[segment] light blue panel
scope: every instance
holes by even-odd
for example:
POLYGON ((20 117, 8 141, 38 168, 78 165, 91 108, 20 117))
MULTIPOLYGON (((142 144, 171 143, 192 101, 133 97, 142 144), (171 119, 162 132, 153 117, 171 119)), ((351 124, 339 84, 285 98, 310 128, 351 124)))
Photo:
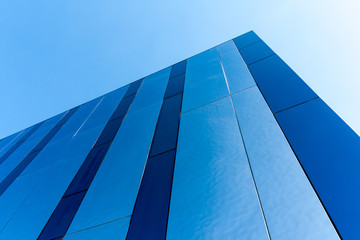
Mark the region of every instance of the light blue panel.
MULTIPOLYGON (((94 108, 99 103, 101 99, 97 99, 96 101, 92 101, 86 104, 82 105, 63 127, 60 131, 65 131, 66 133, 55 136, 42 150, 20 176, 13 183, 0 199, 0 207, 3 200, 6 203, 13 202, 12 207, 6 209, 5 213, 1 215, 0 222, 0 230, 4 227, 2 224, 7 222, 14 213, 17 208, 21 205, 28 196, 36 183, 38 183, 49 167, 57 160, 64 158, 63 156, 70 156, 81 150, 88 151, 89 146, 93 144, 102 129, 98 129, 93 135, 91 139, 89 134, 86 138, 73 137, 74 134, 86 119, 88 119, 88 115, 93 112, 94 108), (85 143, 84 139, 89 142, 90 143, 85 143), (23 194, 19 194, 20 191, 23 194), (67 144, 71 143, 71 145, 67 144)), ((58 174, 62 174, 60 171, 58 174)))
POLYGON ((80 106, 79 107, 79 108, 74 114, 64 125, 54 137, 48 144, 55 144, 55 142, 61 139, 66 138, 72 138, 79 130, 87 120, 89 116, 99 104, 103 97, 99 97, 80 106))
POLYGON ((42 175, 46 172, 47 168, 43 168, 27 175, 17 178, 9 187, 0 198, 0 229, 4 228, 6 224, 15 213, 16 211, 21 205, 25 199, 34 187, 38 182, 42 175))
POLYGON ((218 53, 216 48, 212 48, 195 56, 188 59, 187 62, 187 66, 184 89, 184 93, 182 107, 182 112, 186 112, 190 110, 204 105, 229 95, 225 79, 223 73, 218 53))
POLYGON ((94 143, 102 127, 98 127, 81 134, 79 133, 73 141, 66 146, 68 147, 64 152, 72 153, 71 154, 60 159, 53 165, 41 179, 39 183, 34 189, 0 234, 0 239, 21 239, 25 240, 30 239, 32 240, 37 238, 54 210, 62 197, 65 191, 81 165, 94 143))
POLYGON ((235 93, 248 88, 256 85, 252 76, 247 67, 247 66, 239 53, 233 41, 228 41, 218 46, 218 50, 220 55, 220 57, 224 70, 227 80, 231 94, 235 93))
POLYGON ((21 132, 18 132, 5 138, 0 141, 0 157, 13 145, 15 144, 17 140, 19 140, 18 136, 20 136, 23 131, 19 131, 21 132), (9 147, 7 146, 12 145, 9 147))
POLYGON ((265 225, 257 197, 255 188, 231 101, 228 97, 181 115, 180 127, 170 207, 167 235, 167 240, 180 239, 254 239, 259 240, 268 238, 265 225))
POLYGON ((64 240, 85 240, 83 239, 90 240, 110 240, 108 239, 117 240, 125 240, 126 238, 130 220, 130 216, 126 218, 122 219, 109 223, 92 228, 65 236, 64 240))
POLYGON ((142 175, 149 150, 161 105, 161 102, 145 107, 140 110, 127 114, 107 154, 94 179, 73 221, 68 231, 70 233, 94 226, 120 218, 131 215, 137 195, 141 180, 142 175))
POLYGON ((164 69, 153 74, 145 78, 128 112, 133 112, 138 110, 144 107, 149 106, 155 103, 163 100, 170 73, 171 67, 167 67, 169 68, 164 69))
POLYGON ((79 107, 79 108, 69 120, 65 124, 53 138, 42 150, 33 160, 21 175, 24 175, 41 168, 46 167, 54 163, 59 158, 61 153, 68 155, 71 153, 66 152, 66 147, 70 142, 73 138, 76 133, 80 132, 80 128, 82 127, 84 122, 89 120, 89 116, 93 114, 94 110, 100 105, 102 98, 98 98, 87 103, 79 107))
POLYGON ((85 131, 94 127, 101 126, 105 126, 105 125, 108 121, 120 102, 123 97, 125 94, 129 86, 126 86, 121 88, 107 94, 102 97, 103 98, 99 104, 99 106, 95 109, 93 114, 91 115, 91 119, 87 120, 81 128, 82 131, 85 131))
POLYGON ((327 215, 302 169, 292 151, 271 112, 257 87, 255 87, 233 95, 233 98, 237 115, 252 168, 267 222, 272 239, 290 239, 294 240, 313 239, 339 239, 327 215))
POLYGON ((61 114, 56 116, 45 121, 27 140, 21 144, 21 146, 6 159, 0 166, 0 182, 4 180, 7 176, 23 159, 40 141, 56 124, 64 114, 61 114))

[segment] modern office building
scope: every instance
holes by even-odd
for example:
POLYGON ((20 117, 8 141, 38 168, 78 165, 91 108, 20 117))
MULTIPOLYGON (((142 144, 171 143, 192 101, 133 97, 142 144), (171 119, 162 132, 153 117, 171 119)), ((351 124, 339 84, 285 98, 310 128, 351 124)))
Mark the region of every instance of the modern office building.
POLYGON ((9 240, 42 239, 91 240, 114 239, 143 240, 238 239, 308 240, 360 239, 360 139, 253 31, 238 37, 157 72, 91 101, 76 107, 10 136, 0 140, 0 239, 9 240))

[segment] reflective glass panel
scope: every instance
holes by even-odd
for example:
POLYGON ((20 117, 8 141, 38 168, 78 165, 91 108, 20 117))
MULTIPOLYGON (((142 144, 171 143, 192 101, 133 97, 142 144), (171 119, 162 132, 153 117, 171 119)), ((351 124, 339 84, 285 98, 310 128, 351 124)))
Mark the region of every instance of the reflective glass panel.
POLYGON ((64 240, 82 240, 86 239, 88 240, 92 239, 97 240, 107 240, 111 239, 116 240, 124 240, 126 237, 127 232, 129 225, 130 217, 128 217, 119 220, 102 225, 82 231, 78 232, 65 236, 64 240))
POLYGON ((161 105, 161 102, 145 107, 140 110, 127 114, 116 136, 85 197, 68 231, 70 233, 94 226, 120 218, 131 215, 137 195, 142 175, 149 150, 161 105))
POLYGON ((149 106, 155 103, 163 100, 170 73, 171 67, 167 67, 169 68, 164 69, 146 77, 143 82, 128 112, 130 113, 138 110, 144 107, 149 106))
POLYGON ((77 135, 77 136, 67 147, 73 149, 64 149, 64 152, 72 153, 71 155, 63 156, 50 167, 46 174, 42 176, 38 185, 33 190, 0 234, 0 239, 36 239, 39 235, 52 213, 56 207, 65 191, 81 165, 87 154, 90 150, 101 130, 96 128, 77 135), (18 230, 21 225, 21 231, 18 230))
POLYGON ((263 41, 259 41, 246 47, 239 49, 240 53, 241 53, 242 57, 246 63, 248 65, 265 58, 274 54, 274 53, 263 41))
POLYGON ((226 77, 229 87, 231 94, 232 94, 245 89, 256 85, 245 63, 242 58, 232 40, 225 43, 218 46, 218 49, 226 77))
POLYGON ((265 216, 269 228, 269 232, 272 239, 297 239, 301 240, 306 239, 339 239, 334 228, 294 154, 261 94, 257 87, 252 88, 233 95, 233 98, 238 119, 243 135, 245 145, 254 175, 265 216))
POLYGON ((20 136, 23 131, 21 131, 5 138, 0 141, 0 157, 5 153, 7 149, 8 149, 14 144, 16 143, 16 140, 19 140, 18 136, 20 136), (9 146, 10 144, 11 146, 9 146))
POLYGON ((261 40, 257 35, 255 32, 251 31, 249 32, 244 34, 238 37, 233 39, 233 40, 237 47, 239 49, 243 48, 256 42, 261 41, 261 40))
MULTIPOLYGON (((49 169, 41 179, 39 183, 30 194, 24 203, 13 217, 4 230, 0 233, 0 238, 13 236, 17 239, 36 239, 63 195, 65 191, 100 134, 106 122, 101 123, 96 126, 94 122, 98 122, 98 117, 110 118, 112 112, 107 110, 107 115, 104 116, 104 112, 100 109, 102 105, 97 103, 101 100, 99 100, 82 105, 79 109, 64 127, 62 130, 69 130, 58 136, 54 143, 59 143, 67 137, 70 137, 70 141, 66 144, 49 169), (85 123, 91 126, 95 126, 90 129, 85 127, 85 123), (18 226, 23 226, 22 231, 17 231, 18 226)), ((117 107, 111 102, 113 111, 117 107)), ((41 167, 48 166, 42 162, 41 167)), ((37 167, 32 169, 39 169, 39 164, 37 167)), ((109 107, 104 105, 105 109, 109 107)), ((44 162, 47 159, 43 158, 44 162)))
POLYGON ((0 165, 0 181, 3 181, 7 176, 23 159, 49 131, 53 128, 63 115, 64 114, 61 114, 47 120, 24 142, 0 165))
POLYGON ((286 136, 305 170, 310 180, 315 188, 341 235, 345 239, 356 239, 359 235, 358 227, 360 224, 359 216, 360 212, 360 195, 358 189, 360 189, 360 137, 338 116, 320 99, 316 99, 281 112, 275 115, 286 136))
POLYGON ((188 59, 187 64, 183 99, 182 106, 182 112, 186 112, 214 101, 229 95, 225 79, 223 73, 218 53, 216 48, 212 48, 195 56, 188 59))
POLYGON ((268 239, 265 227, 247 159, 231 102, 228 97, 181 115, 179 137, 176 157, 167 233, 167 239, 268 239))
POLYGON ((275 55, 250 65, 249 68, 254 77, 254 78, 260 89, 271 109, 274 113, 318 97, 303 81, 281 58, 275 55))

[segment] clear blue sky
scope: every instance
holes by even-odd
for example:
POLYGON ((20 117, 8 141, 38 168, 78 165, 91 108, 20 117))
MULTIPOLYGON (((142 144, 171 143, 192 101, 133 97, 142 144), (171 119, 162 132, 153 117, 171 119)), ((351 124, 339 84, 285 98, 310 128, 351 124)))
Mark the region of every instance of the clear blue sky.
POLYGON ((357 0, 333 1, 287 0, 239 1, 149 1, 71 0, 35 1, 1 0, 0 8, 0 138, 25 128, 70 108, 85 102, 186 58, 251 30, 255 31, 276 52, 359 134, 360 130, 360 16, 360 5, 357 0))

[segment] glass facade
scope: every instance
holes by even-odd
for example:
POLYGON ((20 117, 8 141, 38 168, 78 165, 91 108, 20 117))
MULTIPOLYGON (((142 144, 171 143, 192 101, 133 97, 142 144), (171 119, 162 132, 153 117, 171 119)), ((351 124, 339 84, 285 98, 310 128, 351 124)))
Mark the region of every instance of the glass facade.
POLYGON ((267 44, 252 31, 247 33, 109 93, 0 140, 0 239, 70 239, 130 239, 177 239, 281 239, 358 239, 360 188, 360 139, 306 84, 267 44))

